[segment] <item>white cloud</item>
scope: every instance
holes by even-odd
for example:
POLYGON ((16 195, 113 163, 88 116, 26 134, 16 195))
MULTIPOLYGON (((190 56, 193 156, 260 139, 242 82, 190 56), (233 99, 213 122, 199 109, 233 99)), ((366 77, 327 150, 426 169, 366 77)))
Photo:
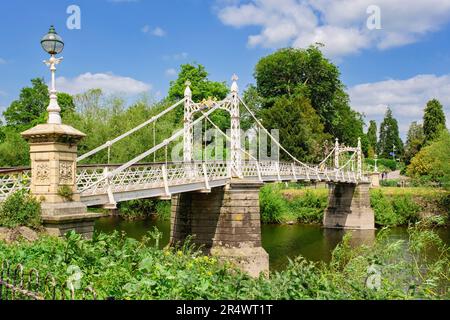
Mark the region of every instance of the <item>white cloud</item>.
POLYGON ((102 89, 103 92, 107 94, 116 93, 128 95, 133 95, 150 91, 152 87, 151 85, 134 79, 129 77, 118 76, 111 73, 99 73, 93 74, 88 72, 73 78, 58 77, 56 81, 57 87, 59 91, 71 94, 77 94, 82 93, 90 89, 102 89))
POLYGON ((166 70, 165 73, 166 76, 171 78, 172 77, 176 76, 177 75, 177 71, 173 68, 170 68, 166 70))
POLYGON ((431 75, 418 75, 412 78, 404 80, 394 80, 394 79, 371 83, 357 85, 349 89, 349 93, 352 107, 361 112, 365 113, 368 119, 374 119, 381 121, 388 105, 392 110, 394 115, 398 121, 401 134, 404 138, 410 123, 413 121, 422 121, 424 109, 428 101, 434 98, 438 99, 443 105, 447 121, 447 126, 450 127, 450 75, 437 76, 431 75))
POLYGON ((436 31, 450 20, 450 0, 377 0, 374 4, 373 0, 242 0, 240 1, 223 1, 218 3, 218 17, 224 24, 239 28, 250 26, 255 26, 261 28, 259 32, 248 37, 248 45, 274 48, 285 46, 305 47, 316 42, 320 42, 326 44, 324 50, 329 56, 336 57, 357 53, 364 49, 377 48, 381 50, 417 42, 427 33, 436 31), (380 8, 381 20, 381 29, 369 30, 366 25, 370 14, 366 12, 368 7, 375 4, 380 8))
POLYGON ((175 60, 175 61, 187 59, 188 57, 188 53, 184 52, 180 52, 182 53, 177 53, 170 55, 164 55, 163 58, 165 60, 175 60))
POLYGON ((148 25, 145 25, 141 30, 142 32, 147 34, 148 33, 155 36, 160 37, 164 37, 167 33, 166 31, 159 27, 157 27, 153 29, 148 25))

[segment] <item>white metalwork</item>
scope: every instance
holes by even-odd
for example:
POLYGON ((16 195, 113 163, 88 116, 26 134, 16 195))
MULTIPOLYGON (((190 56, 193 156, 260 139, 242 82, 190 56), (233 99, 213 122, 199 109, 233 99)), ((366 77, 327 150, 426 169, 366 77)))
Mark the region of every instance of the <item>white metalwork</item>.
MULTIPOLYGON (((197 103, 192 102, 192 93, 189 82, 186 82, 184 98, 142 124, 76 159, 80 161, 104 149, 108 148, 108 160, 111 146, 131 134, 152 123, 182 104, 185 112, 184 127, 158 145, 153 144, 151 148, 124 164, 101 166, 78 166, 76 183, 82 200, 89 205, 114 204, 121 201, 146 197, 169 196, 175 193, 209 189, 227 184, 231 178, 238 177, 245 180, 258 180, 262 182, 281 181, 319 181, 356 183, 370 181, 362 172, 362 151, 360 138, 356 148, 340 145, 337 139, 334 147, 318 165, 303 163, 290 154, 264 127, 240 97, 237 82, 238 78, 235 74, 232 79, 231 94, 221 101, 211 99, 197 103), (281 150, 285 152, 292 161, 261 161, 242 149, 240 131, 240 105, 244 106, 257 123, 258 132, 263 130, 281 150), (204 119, 208 121, 230 142, 230 158, 226 161, 193 161, 193 127, 204 119), (173 163, 157 163, 145 164, 139 163, 150 155, 164 148, 167 152, 167 145, 178 139, 183 135, 183 162, 173 163), (231 114, 231 133, 229 137, 215 125, 208 116, 217 109, 224 109, 231 114), (340 165, 340 154, 351 153, 350 159, 346 158, 345 164, 340 165), (356 157, 357 163, 356 171, 351 167, 356 157), (201 111, 201 116, 194 121, 194 115, 201 111), (243 154, 248 155, 248 160, 243 161, 243 154)), ((0 170, 0 202, 16 190, 30 189, 31 173, 29 169, 0 170)))
POLYGON ((55 80, 56 65, 60 64, 64 58, 56 58, 54 54, 52 54, 49 60, 44 60, 44 63, 50 68, 51 74, 51 79, 50 100, 49 105, 47 109, 49 115, 48 118, 48 124, 61 124, 62 122, 60 114, 61 109, 58 104, 57 98, 57 94, 55 80))

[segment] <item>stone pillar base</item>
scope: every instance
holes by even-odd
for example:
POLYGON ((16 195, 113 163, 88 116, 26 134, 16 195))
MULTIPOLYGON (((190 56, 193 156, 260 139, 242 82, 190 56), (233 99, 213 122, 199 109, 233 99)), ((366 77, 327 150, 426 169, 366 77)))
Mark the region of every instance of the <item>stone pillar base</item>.
POLYGON ((189 235, 194 236, 192 243, 202 247, 204 252, 235 262, 237 266, 251 275, 258 276, 260 272, 269 272, 269 262, 268 255, 261 245, 261 233, 259 203, 259 190, 263 183, 258 182, 246 182, 238 180, 233 180, 225 187, 212 188, 209 193, 190 192, 177 195, 172 198, 171 231, 170 244, 175 245, 184 242, 189 235))
POLYGON ((210 249, 210 254, 216 257, 220 260, 224 261, 228 261, 236 265, 240 269, 248 274, 253 277, 257 277, 262 274, 268 277, 269 265, 269 255, 262 247, 252 248, 251 247, 247 248, 243 247, 239 248, 225 247, 214 247, 210 249))
POLYGON ((42 215, 43 225, 48 234, 59 237, 64 235, 68 232, 72 230, 80 234, 87 239, 91 239, 94 231, 95 220, 103 215, 99 213, 88 213, 85 205, 79 202, 68 202, 64 203, 42 203, 42 215))
POLYGON ((328 206, 324 213, 323 224, 325 228, 350 229, 355 229, 366 230, 375 229, 374 212, 370 206, 369 183, 361 183, 357 184, 345 183, 334 183, 330 185, 328 206))
POLYGON ((380 187, 380 174, 376 172, 370 174, 371 182, 371 186, 372 188, 376 188, 380 187))

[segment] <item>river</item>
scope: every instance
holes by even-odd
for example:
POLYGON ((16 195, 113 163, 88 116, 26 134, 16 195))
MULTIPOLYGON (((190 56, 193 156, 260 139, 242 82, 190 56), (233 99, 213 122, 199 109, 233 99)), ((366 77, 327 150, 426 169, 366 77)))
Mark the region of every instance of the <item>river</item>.
MULTIPOLYGON (((297 224, 293 225, 262 225, 262 243, 265 250, 269 253, 271 270, 280 270, 285 267, 288 262, 288 258, 294 258, 299 255, 303 256, 307 259, 313 261, 323 261, 327 262, 330 260, 332 251, 342 239, 345 232, 341 230, 329 229, 324 229, 318 225, 312 225, 297 224)), ((126 232, 127 236, 140 240, 149 231, 156 227, 162 233, 161 248, 168 244, 170 231, 170 222, 151 219, 130 221, 124 220, 119 217, 108 217, 99 219, 96 223, 95 230, 100 232, 110 233, 116 230, 126 232)), ((357 244, 362 243, 370 243, 375 239, 376 231, 355 231, 352 238, 353 243, 357 244)), ((394 241, 397 240, 408 240, 408 233, 406 227, 397 227, 392 229, 388 237, 394 241)), ((450 229, 438 229, 439 236, 448 244, 450 244, 450 229)))

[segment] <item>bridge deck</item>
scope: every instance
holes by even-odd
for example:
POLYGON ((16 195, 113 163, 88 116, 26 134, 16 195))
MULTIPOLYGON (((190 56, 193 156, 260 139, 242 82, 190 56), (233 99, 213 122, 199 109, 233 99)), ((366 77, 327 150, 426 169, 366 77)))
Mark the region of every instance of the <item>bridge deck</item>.
MULTIPOLYGON (((158 197, 192 191, 206 191, 212 188, 226 185, 233 175, 229 161, 216 162, 167 163, 136 164, 109 178, 107 176, 121 165, 93 165, 79 166, 77 170, 76 181, 83 202, 89 206, 93 206, 136 199, 158 197)), ((247 161, 242 163, 242 179, 252 181, 258 180, 262 182, 287 181, 321 181, 355 183, 368 181, 367 176, 357 177, 354 171, 337 170, 333 168, 305 167, 294 163, 270 161, 247 161)), ((0 170, 0 202, 13 192, 22 189, 30 189, 31 171, 26 168, 0 170)))

